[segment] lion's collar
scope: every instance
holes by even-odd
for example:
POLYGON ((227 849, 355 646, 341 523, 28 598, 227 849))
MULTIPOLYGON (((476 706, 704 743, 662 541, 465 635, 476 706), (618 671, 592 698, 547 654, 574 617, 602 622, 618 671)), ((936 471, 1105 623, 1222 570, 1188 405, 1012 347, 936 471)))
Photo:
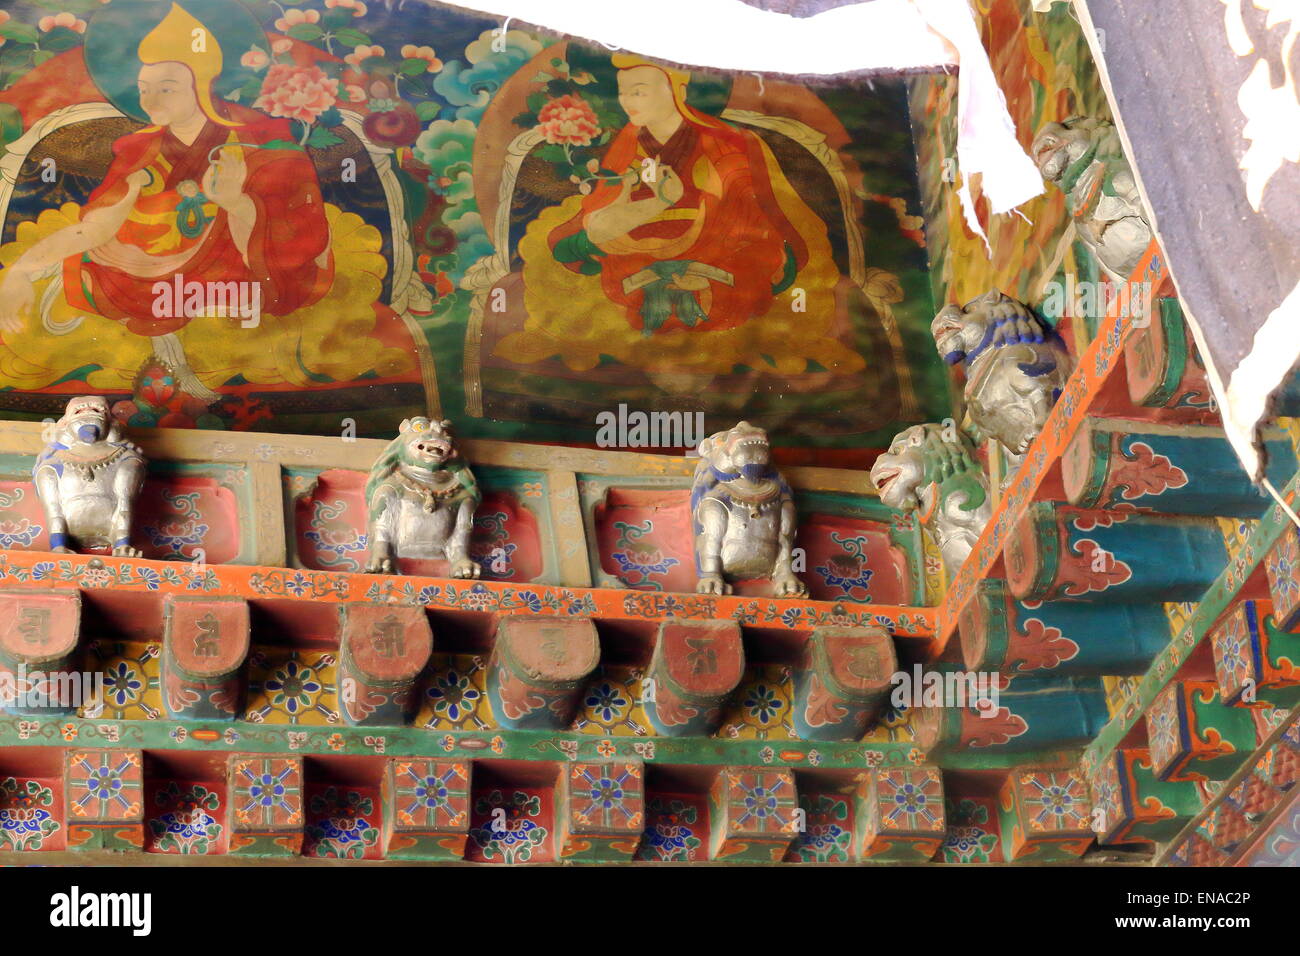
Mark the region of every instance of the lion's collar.
POLYGON ((87 478, 93 477, 94 473, 106 468, 122 458, 135 453, 133 447, 126 443, 117 444, 106 441, 92 443, 77 443, 69 446, 57 447, 48 452, 44 459, 54 461, 81 474, 87 478))
POLYGON ((780 498, 784 490, 783 482, 775 471, 771 470, 762 478, 757 481, 752 481, 738 474, 727 477, 727 473, 721 472, 710 466, 714 475, 719 478, 719 487, 723 490, 726 499, 749 508, 752 515, 756 517, 758 508, 780 498))

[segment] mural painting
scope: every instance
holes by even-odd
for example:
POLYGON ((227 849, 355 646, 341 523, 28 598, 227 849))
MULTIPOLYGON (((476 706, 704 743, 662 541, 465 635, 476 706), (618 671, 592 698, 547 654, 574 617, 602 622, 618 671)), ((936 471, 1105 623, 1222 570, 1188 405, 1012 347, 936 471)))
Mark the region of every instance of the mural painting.
POLYGON ((0 410, 13 417, 47 418, 75 394, 104 395, 119 422, 136 425, 388 435, 405 416, 447 417, 465 436, 594 443, 596 413, 617 407, 704 412, 710 429, 744 418, 772 432, 776 445, 822 445, 805 459, 848 463, 860 448, 884 445, 897 425, 944 413, 947 377, 926 344, 925 323, 933 313, 904 81, 813 89, 761 78, 679 70, 597 46, 554 39, 435 5, 255 0, 23 0, 4 11, 0 53, 0 410), (815 439, 798 425, 813 416, 821 423, 815 439))
MULTIPOLYGON (((976 181, 973 189, 978 217, 988 236, 989 246, 965 225, 955 187, 963 176, 956 162, 956 78, 933 74, 910 81, 914 127, 927 133, 916 137, 935 300, 940 304, 964 305, 993 288, 1027 302, 1040 302, 1043 285, 1065 271, 1080 280, 1097 281, 1097 264, 1068 229, 1070 218, 1062 191, 1050 188, 1015 211, 993 217, 976 181)), ((1029 151, 1036 133, 1046 124, 1081 115, 1110 119, 1109 109, 1084 34, 1066 6, 1056 5, 1049 12, 1036 13, 1014 0, 976 0, 977 23, 1021 145, 1029 151)))

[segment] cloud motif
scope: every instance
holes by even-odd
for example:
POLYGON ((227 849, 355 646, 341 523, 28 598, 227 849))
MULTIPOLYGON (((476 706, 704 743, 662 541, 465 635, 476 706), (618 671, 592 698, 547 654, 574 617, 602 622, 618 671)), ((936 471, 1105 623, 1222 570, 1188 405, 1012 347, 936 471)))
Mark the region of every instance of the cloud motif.
POLYGON ((466 62, 459 60, 448 61, 434 80, 434 90, 454 107, 456 119, 478 122, 492 97, 517 70, 544 48, 535 37, 523 31, 511 30, 502 38, 493 37, 493 30, 486 30, 474 41, 467 45, 465 52, 466 62), (493 50, 494 39, 499 50, 493 50))
POLYGON ((443 223, 455 233, 457 243, 455 261, 447 266, 448 277, 456 284, 475 261, 493 251, 488 235, 484 229, 474 196, 471 164, 475 124, 467 119, 433 121, 418 138, 413 148, 416 158, 430 168, 429 184, 434 191, 446 197, 448 205, 443 214, 443 223))

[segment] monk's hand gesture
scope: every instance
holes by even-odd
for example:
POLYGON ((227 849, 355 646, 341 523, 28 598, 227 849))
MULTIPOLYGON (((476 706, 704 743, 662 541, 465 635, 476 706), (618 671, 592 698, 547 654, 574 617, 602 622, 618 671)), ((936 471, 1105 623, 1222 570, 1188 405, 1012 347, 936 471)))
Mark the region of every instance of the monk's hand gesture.
POLYGON ((16 332, 22 329, 24 316, 30 311, 34 302, 34 288, 30 276, 15 266, 4 271, 3 276, 0 280, 0 330, 7 332, 16 332))
POLYGON ((208 198, 219 206, 229 211, 240 204, 244 196, 244 187, 247 176, 247 167, 240 149, 223 148, 217 160, 210 165, 204 176, 202 183, 202 191, 208 198))

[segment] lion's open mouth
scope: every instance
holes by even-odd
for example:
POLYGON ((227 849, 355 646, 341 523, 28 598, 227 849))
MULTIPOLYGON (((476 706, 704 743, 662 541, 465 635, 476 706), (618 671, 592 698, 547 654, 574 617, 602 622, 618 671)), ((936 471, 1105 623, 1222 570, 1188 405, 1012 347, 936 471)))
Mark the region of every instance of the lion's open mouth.
POLYGON ((898 478, 901 473, 901 469, 886 469, 877 474, 872 476, 875 484, 879 493, 883 495, 891 484, 898 478))
POLYGON ((450 452, 450 445, 440 441, 428 439, 415 443, 414 448, 415 452, 424 458, 437 461, 445 460, 450 452))

